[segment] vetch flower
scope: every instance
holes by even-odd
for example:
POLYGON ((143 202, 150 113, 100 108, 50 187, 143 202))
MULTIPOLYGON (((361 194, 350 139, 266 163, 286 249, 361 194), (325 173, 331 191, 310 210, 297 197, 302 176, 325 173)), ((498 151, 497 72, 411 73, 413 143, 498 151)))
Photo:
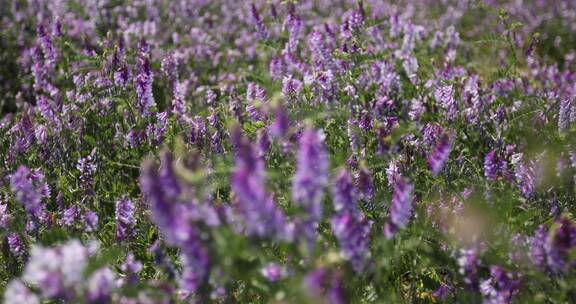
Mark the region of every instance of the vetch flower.
POLYGON ((322 217, 322 202, 329 179, 329 169, 328 156, 324 141, 325 136, 322 130, 317 131, 308 127, 300 137, 299 144, 299 149, 297 159, 296 171, 292 185, 292 198, 296 204, 304 207, 306 213, 302 215, 303 219, 303 223, 302 228, 304 235, 308 242, 308 246, 312 247, 316 238, 316 229, 318 224, 322 217))
POLYGON ((4 294, 4 303, 9 304, 7 303, 30 304, 40 304, 40 300, 36 294, 35 294, 19 280, 11 280, 6 287, 4 294))
POLYGON ((134 215, 135 211, 135 207, 132 201, 126 197, 123 197, 116 202, 116 238, 118 241, 122 241, 134 234, 134 228, 136 224, 136 220, 134 215))
POLYGON ((496 155, 496 150, 492 150, 485 156, 484 163, 484 174, 486 178, 490 181, 495 181, 498 176, 498 165, 496 155))
POLYGON ((246 227, 248 235, 262 237, 271 237, 279 240, 291 242, 293 236, 293 225, 289 224, 284 215, 281 209, 277 207, 271 195, 265 190, 264 165, 261 159, 257 155, 256 150, 251 142, 240 134, 235 134, 241 137, 235 140, 239 145, 236 157, 236 166, 230 180, 231 188, 236 198, 236 210, 241 216, 246 227))
POLYGON ((33 173, 25 166, 21 165, 10 177, 10 184, 16 200, 23 204, 26 210, 35 220, 44 221, 46 218, 46 213, 45 206, 43 202, 44 198, 48 197, 49 193, 48 185, 44 183, 44 177, 41 171, 37 171, 33 173))
POLYGON ((361 217, 359 217, 351 213, 347 210, 334 216, 331 220, 331 226, 334 234, 338 241, 342 257, 350 261, 355 272, 362 273, 367 265, 370 254, 369 244, 370 245, 369 235, 372 224, 372 222, 361 217))
POLYGON ((155 104, 152 89, 153 76, 149 60, 150 52, 150 48, 147 42, 143 38, 139 44, 138 48, 137 67, 137 73, 135 81, 135 85, 138 99, 138 109, 140 110, 140 114, 146 117, 150 115, 150 110, 155 104))
POLYGON ((333 202, 335 211, 339 213, 343 213, 347 212, 352 214, 359 215, 360 213, 358 206, 358 196, 351 176, 346 169, 341 169, 337 174, 335 178, 333 187, 332 191, 333 193, 333 202))
POLYGON ((87 283, 87 287, 86 296, 87 303, 112 303, 111 299, 111 295, 114 290, 117 286, 116 279, 116 275, 107 267, 103 267, 92 274, 87 283))
POLYGON ((406 227, 409 223, 411 217, 412 215, 413 205, 413 186, 404 178, 400 178, 396 183, 392 201, 389 213, 388 220, 385 224, 384 231, 385 236, 389 239, 393 238, 397 231, 406 227))
POLYGON ((450 152, 452 148, 451 145, 451 141, 448 134, 445 134, 440 140, 432 153, 428 158, 428 163, 433 175, 433 176, 437 176, 440 172, 444 166, 444 165, 448 159, 450 152))
POLYGON ((457 113, 457 108, 456 101, 454 95, 454 89, 453 85, 444 85, 446 86, 441 86, 437 88, 434 94, 436 101, 443 107, 446 112, 446 116, 449 121, 453 121, 456 117, 457 113))
POLYGON ((14 256, 18 258, 23 258, 25 253, 25 248, 23 243, 19 235, 15 233, 9 233, 7 236, 8 246, 10 251, 13 255, 14 256))

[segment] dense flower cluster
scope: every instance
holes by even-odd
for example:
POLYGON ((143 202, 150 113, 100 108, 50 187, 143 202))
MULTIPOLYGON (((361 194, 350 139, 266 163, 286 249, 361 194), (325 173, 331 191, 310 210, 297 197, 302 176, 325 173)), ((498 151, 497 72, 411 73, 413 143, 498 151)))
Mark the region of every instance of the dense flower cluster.
POLYGON ((15 0, 0 4, 0 289, 5 303, 304 303, 402 303, 406 302, 511 303, 575 303, 576 257, 576 3, 568 0, 506 1, 255 0, 35 1, 15 0))

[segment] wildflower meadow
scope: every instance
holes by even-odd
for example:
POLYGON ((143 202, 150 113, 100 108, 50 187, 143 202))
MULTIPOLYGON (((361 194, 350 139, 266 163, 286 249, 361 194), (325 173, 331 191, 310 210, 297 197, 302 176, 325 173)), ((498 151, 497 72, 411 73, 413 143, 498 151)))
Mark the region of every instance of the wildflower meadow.
POLYGON ((6 304, 75 303, 167 304, 190 303, 576 303, 576 2, 572 0, 91 0, 0 0, 0 298, 6 304))

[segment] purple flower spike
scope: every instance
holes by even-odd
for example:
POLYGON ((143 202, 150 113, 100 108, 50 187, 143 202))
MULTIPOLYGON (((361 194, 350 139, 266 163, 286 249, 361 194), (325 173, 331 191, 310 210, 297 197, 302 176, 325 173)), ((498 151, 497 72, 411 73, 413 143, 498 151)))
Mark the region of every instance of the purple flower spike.
POLYGON ((556 272, 565 271, 568 269, 573 268, 576 263, 574 261, 571 257, 571 253, 576 247, 576 223, 564 216, 562 216, 556 223, 556 228, 553 233, 553 234, 548 237, 545 248, 548 261, 548 265, 552 271, 556 272))
POLYGON ((87 288, 86 299, 87 303, 111 303, 111 295, 113 291, 116 287, 116 275, 109 268, 105 267, 94 272, 90 278, 87 283, 88 284, 87 288))
POLYGON ((451 143, 449 135, 445 134, 435 148, 432 154, 429 156, 428 161, 429 166, 432 172, 433 176, 437 176, 440 172, 448 159, 449 155, 451 151, 451 143))
POLYGON ((137 61, 138 72, 136 76, 135 85, 138 98, 138 107, 141 114, 145 117, 150 116, 150 110, 155 104, 152 89, 153 76, 149 60, 150 53, 149 46, 143 38, 139 44, 139 51, 137 61))
POLYGON ((533 174, 529 168, 525 165, 524 161, 524 157, 523 153, 517 153, 512 156, 512 165, 514 169, 514 175, 516 179, 516 182, 522 193, 525 198, 530 198, 534 191, 534 179, 533 174))
POLYGON ((290 120, 288 112, 284 106, 280 104, 276 107, 274 115, 274 120, 270 128, 270 134, 275 137, 279 138, 283 138, 287 133, 290 126, 290 120))
POLYGON ((264 168, 264 164, 257 154, 257 150, 249 140, 238 133, 235 140, 238 144, 238 151, 236 157, 236 168, 231 178, 231 188, 236 197, 236 209, 243 219, 248 235, 262 237, 270 237, 289 242, 293 239, 293 225, 288 223, 281 209, 278 208, 272 197, 265 189, 264 168))
POLYGON ((373 201, 374 197, 374 186, 372 178, 371 173, 367 167, 362 164, 359 169, 357 176, 357 180, 356 184, 359 191, 361 197, 364 202, 364 206, 368 211, 373 211, 375 206, 373 201))
POLYGON ((255 25, 260 39, 265 40, 268 38, 268 31, 264 22, 259 14, 258 10, 254 4, 251 4, 250 11, 252 19, 255 25))
POLYGON ((434 94, 436 101, 443 107, 446 112, 446 116, 449 121, 453 121, 456 117, 457 113, 457 108, 456 101, 454 95, 454 87, 451 85, 445 85, 447 86, 438 87, 434 94))
POLYGON ((335 179, 333 189, 333 202, 335 211, 341 213, 348 212, 355 215, 361 214, 358 208, 357 193, 353 183, 352 177, 346 169, 341 169, 338 173, 335 179))
POLYGON ((0 196, 0 229, 7 229, 10 223, 11 217, 9 213, 8 212, 7 204, 4 204, 0 196))
POLYGON ((558 119, 558 126, 559 132, 564 132, 570 128, 570 124, 571 120, 570 118, 571 114, 571 100, 572 99, 568 98, 561 101, 560 104, 558 119))
POLYGON ((491 278, 484 281, 480 284, 480 292, 485 296, 485 303, 494 304, 504 304, 513 302, 513 296, 518 293, 520 286, 520 280, 514 279, 512 274, 508 273, 498 266, 493 266, 490 268, 491 278))
POLYGON ((117 226, 116 233, 116 237, 118 241, 122 241, 127 238, 133 235, 133 230, 136 224, 136 220, 134 216, 135 211, 135 207, 133 203, 130 199, 124 197, 116 202, 116 222, 117 226))
POLYGON ((384 227, 385 236, 389 239, 393 238, 397 231, 404 228, 408 225, 412 215, 413 203, 413 186, 405 178, 400 178, 396 183, 392 202, 389 213, 388 220, 384 227))
POLYGON ((303 280, 303 287, 311 297, 319 299, 324 298, 326 303, 343 304, 347 302, 345 298, 342 279, 341 275, 338 273, 332 273, 328 270, 323 268, 319 268, 314 270, 306 275, 303 280))
POLYGON ((140 179, 140 186, 143 193, 147 196, 152 214, 152 219, 166 238, 168 244, 180 248, 180 258, 182 265, 182 271, 180 281, 180 287, 184 292, 189 293, 196 291, 206 280, 210 267, 208 253, 201 240, 199 233, 191 224, 189 204, 183 204, 178 201, 183 189, 178 182, 173 169, 173 159, 171 153, 162 150, 161 155, 162 166, 159 171, 154 161, 148 160, 143 163, 140 179))
POLYGON ((316 228, 319 222, 322 218, 322 201, 324 197, 329 178, 329 169, 328 156, 324 141, 324 134, 321 130, 317 131, 309 128, 304 131, 300 138, 297 164, 292 186, 292 197, 296 204, 304 207, 306 213, 301 227, 305 238, 308 242, 309 249, 313 248, 316 237, 316 228))
POLYGON ((495 181, 498 176, 498 162, 496 156, 496 150, 491 150, 486 156, 484 160, 484 173, 486 178, 490 181, 495 181))
POLYGON ((25 249, 24 244, 21 239, 19 235, 15 233, 9 233, 7 237, 9 250, 13 255, 14 256, 18 258, 23 258, 25 253, 25 249))
POLYGON ((292 77, 293 76, 287 76, 283 78, 282 86, 282 92, 284 96, 290 103, 294 103, 298 101, 299 101, 300 95, 301 94, 303 89, 303 85, 301 81, 292 77))
POLYGON ((309 216, 315 220, 320 220, 322 213, 322 201, 328 181, 329 168, 328 157, 324 141, 324 132, 311 129, 306 129, 301 136, 299 142, 299 148, 297 166, 292 187, 292 194, 294 201, 298 204, 305 206, 308 210, 309 216))
POLYGON ((477 275, 478 277, 478 267, 479 263, 476 251, 471 249, 469 250, 462 250, 459 258, 458 259, 458 264, 461 268, 459 270, 460 274, 464 276, 464 281, 468 284, 474 288, 476 288, 478 280, 477 275))
POLYGON ((27 212, 34 217, 35 220, 43 221, 46 220, 46 213, 45 206, 43 202, 43 199, 49 196, 49 190, 48 185, 44 183, 44 176, 39 170, 33 173, 25 166, 20 166, 14 174, 10 178, 10 184, 16 200, 23 204, 27 212))
POLYGON ((342 214, 334 216, 331 221, 331 226, 334 234, 338 240, 342 257, 351 262, 354 270, 358 273, 362 273, 366 266, 370 255, 369 245, 370 245, 369 235, 372 224, 372 222, 365 219, 360 219, 350 213, 346 212, 342 214))

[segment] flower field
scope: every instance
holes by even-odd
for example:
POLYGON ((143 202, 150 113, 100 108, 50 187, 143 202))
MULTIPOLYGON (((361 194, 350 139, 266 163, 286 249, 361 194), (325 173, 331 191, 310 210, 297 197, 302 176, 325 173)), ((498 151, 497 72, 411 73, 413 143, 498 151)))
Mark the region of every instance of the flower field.
POLYGON ((5 0, 0 5, 0 291, 4 303, 23 304, 56 303, 487 303, 576 303, 576 2, 569 0, 394 0, 219 0, 5 0))

